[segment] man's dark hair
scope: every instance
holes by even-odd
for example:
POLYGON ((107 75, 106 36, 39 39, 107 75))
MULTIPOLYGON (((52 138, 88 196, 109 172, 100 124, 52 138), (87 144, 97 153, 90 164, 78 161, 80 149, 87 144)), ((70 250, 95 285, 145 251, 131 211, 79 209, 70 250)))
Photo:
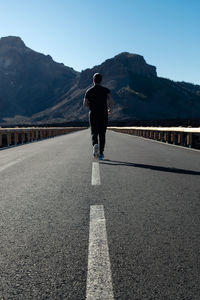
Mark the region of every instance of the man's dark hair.
POLYGON ((94 83, 100 84, 102 80, 102 75, 100 73, 96 73, 93 75, 93 79, 94 83))

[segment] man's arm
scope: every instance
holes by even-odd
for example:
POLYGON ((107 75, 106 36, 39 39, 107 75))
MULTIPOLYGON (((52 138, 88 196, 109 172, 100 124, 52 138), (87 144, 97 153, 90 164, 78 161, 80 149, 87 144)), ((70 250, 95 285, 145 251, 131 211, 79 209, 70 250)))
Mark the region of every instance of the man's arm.
POLYGON ((109 114, 113 113, 112 112, 112 108, 114 103, 112 97, 110 93, 108 95, 108 102, 109 110, 109 114))
POLYGON ((88 101, 87 97, 86 99, 85 97, 83 101, 83 106, 86 107, 88 107, 89 106, 88 101))

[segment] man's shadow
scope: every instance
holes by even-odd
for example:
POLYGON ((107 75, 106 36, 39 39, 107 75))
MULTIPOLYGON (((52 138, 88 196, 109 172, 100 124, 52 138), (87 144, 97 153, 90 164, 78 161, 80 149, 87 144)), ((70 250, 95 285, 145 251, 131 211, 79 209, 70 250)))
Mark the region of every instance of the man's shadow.
POLYGON ((182 174, 193 175, 200 175, 200 172, 196 171, 182 169, 174 168, 159 166, 142 164, 126 162, 112 160, 106 159, 105 159, 100 162, 100 163, 112 166, 124 166, 131 167, 148 169, 156 171, 167 172, 182 174))

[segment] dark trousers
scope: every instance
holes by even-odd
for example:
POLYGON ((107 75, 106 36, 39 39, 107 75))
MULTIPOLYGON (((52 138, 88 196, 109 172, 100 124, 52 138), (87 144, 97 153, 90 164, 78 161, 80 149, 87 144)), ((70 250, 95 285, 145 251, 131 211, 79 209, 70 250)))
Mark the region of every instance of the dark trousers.
POLYGON ((105 145, 105 139, 106 131, 108 123, 108 115, 106 114, 99 115, 91 113, 90 111, 89 117, 91 129, 92 141, 93 147, 95 144, 99 144, 99 150, 100 154, 103 154, 104 149, 105 145))

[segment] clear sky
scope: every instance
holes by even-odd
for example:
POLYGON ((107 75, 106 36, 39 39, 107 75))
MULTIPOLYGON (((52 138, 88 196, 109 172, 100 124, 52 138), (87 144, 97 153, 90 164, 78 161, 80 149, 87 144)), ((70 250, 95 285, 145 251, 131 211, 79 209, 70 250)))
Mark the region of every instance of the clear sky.
POLYGON ((55 61, 62 62, 78 71, 93 67, 118 54, 125 51, 142 55, 148 63, 157 67, 158 76, 178 81, 185 81, 200 84, 200 0, 0 0, 0 37, 11 35, 20 36, 28 47, 42 53, 51 55, 55 61))

